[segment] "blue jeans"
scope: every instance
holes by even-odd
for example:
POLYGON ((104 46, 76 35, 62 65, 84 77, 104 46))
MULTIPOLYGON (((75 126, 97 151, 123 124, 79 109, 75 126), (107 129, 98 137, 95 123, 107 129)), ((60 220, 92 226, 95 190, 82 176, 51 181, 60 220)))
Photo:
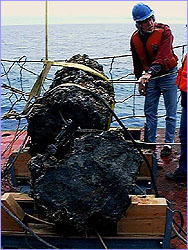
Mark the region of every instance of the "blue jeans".
POLYGON ((187 110, 186 108, 182 108, 182 110, 180 126, 179 136, 181 144, 181 153, 179 163, 179 167, 176 171, 176 172, 186 174, 187 172, 187 110))
MULTIPOLYGON (((157 129, 158 115, 158 107, 160 96, 162 93, 163 95, 166 112, 166 125, 165 142, 174 142, 174 138, 176 127, 177 102, 177 87, 176 83, 177 73, 176 73, 162 77, 159 77, 155 79, 151 79, 147 85, 144 110, 146 118, 146 130, 145 141, 148 142, 156 142, 157 129)), ((172 72, 176 72, 177 68, 176 67, 169 71, 172 72)))

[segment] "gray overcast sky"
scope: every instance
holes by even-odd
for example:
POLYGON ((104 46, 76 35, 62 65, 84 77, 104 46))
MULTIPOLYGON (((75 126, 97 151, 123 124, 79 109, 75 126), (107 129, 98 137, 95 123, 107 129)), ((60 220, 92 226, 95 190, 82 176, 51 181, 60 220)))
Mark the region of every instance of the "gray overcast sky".
MULTIPOLYGON (((120 23, 133 22, 132 17, 132 9, 134 5, 141 1, 48 1, 48 24, 65 23, 120 23)), ((44 24, 45 16, 45 1, 5 1, 1 0, 1 25, 28 24, 44 24)), ((154 10, 157 22, 180 23, 187 24, 187 1, 142 1, 150 6, 154 10)))

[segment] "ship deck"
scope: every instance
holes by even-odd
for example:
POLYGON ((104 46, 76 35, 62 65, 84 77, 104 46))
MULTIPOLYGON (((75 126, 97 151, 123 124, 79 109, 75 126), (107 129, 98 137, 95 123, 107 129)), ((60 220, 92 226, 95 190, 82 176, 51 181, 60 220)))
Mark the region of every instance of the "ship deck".
MULTIPOLYGON (((162 148, 162 145, 157 145, 155 152, 158 161, 157 166, 157 185, 159 196, 167 199, 171 204, 172 210, 178 210, 182 213, 184 221, 184 227, 183 225, 184 230, 187 230, 187 182, 180 182, 178 183, 171 181, 165 179, 165 175, 167 172, 174 171, 178 166, 179 159, 180 153, 180 145, 174 145, 172 153, 170 157, 166 157, 162 159, 160 156, 160 152, 162 148)), ((13 151, 18 150, 24 139, 27 132, 22 133, 19 138, 15 139, 15 131, 1 131, 1 168, 7 161, 9 156, 13 151), (15 140, 13 144, 11 146, 11 141, 15 140)), ((2 193, 6 192, 10 192, 19 191, 19 187, 13 187, 10 181, 2 182, 2 193)), ((185 244, 177 237, 171 240, 171 248, 176 249, 186 249, 185 244)), ((165 130, 159 128, 158 133, 157 142, 162 143, 163 141, 165 130)), ((179 143, 178 128, 175 137, 175 141, 179 143)), ((180 223, 180 219, 177 213, 177 222, 180 223)), ((141 132, 141 141, 143 138, 143 129, 141 132)))

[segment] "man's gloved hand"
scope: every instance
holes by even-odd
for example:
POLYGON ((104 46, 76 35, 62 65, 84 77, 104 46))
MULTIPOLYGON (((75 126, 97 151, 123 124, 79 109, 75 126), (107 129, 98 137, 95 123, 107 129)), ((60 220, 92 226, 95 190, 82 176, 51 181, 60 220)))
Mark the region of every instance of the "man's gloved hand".
POLYGON ((146 89, 145 84, 144 84, 140 82, 139 85, 138 90, 140 94, 141 95, 145 96, 146 94, 146 89))
POLYGON ((139 85, 138 89, 140 94, 141 95, 145 96, 146 94, 146 86, 148 83, 151 76, 152 75, 146 72, 143 76, 139 78, 139 85))

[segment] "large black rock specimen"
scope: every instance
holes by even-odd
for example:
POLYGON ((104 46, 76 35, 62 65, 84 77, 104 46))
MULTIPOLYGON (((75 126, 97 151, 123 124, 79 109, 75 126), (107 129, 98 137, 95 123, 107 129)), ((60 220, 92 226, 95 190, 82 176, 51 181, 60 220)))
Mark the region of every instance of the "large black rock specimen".
MULTIPOLYGON (((130 203, 129 194, 136 179, 139 169, 142 160, 136 150, 128 145, 120 131, 106 131, 109 125, 111 114, 107 105, 111 107, 114 102, 114 90, 112 85, 107 81, 100 77, 81 70, 77 68, 72 68, 64 67, 56 73, 54 79, 49 89, 40 99, 36 101, 31 111, 28 116, 28 134, 31 138, 30 151, 35 155, 29 163, 29 168, 31 172, 31 193, 34 199, 39 212, 50 221, 52 221, 57 227, 65 232, 70 231, 80 232, 94 230, 101 232, 112 232, 111 230, 124 214, 130 203), (100 100, 105 100, 106 105, 100 100)), ((103 67, 94 60, 89 59, 87 55, 76 55, 67 62, 80 63, 86 65, 103 73, 103 67)))
POLYGON ((124 139, 120 132, 114 131, 107 131, 100 134, 92 133, 81 137, 74 140, 69 152, 61 160, 53 156, 43 155, 38 155, 32 158, 29 164, 29 168, 31 172, 31 193, 35 200, 37 206, 44 217, 58 225, 62 230, 67 231, 70 226, 79 232, 95 229, 100 232, 109 229, 109 225, 115 224, 124 214, 130 203, 128 195, 132 189, 132 185, 135 181, 138 173, 141 160, 140 156, 134 148, 130 147, 124 139))
MULTIPOLYGON (((108 128, 111 117, 110 111, 96 95, 97 95, 106 101, 110 107, 111 107, 114 102, 114 90, 112 84, 100 77, 85 71, 75 68, 63 67, 62 69, 57 71, 53 81, 48 91, 44 93, 43 97, 37 100, 27 118, 28 124, 28 128, 27 130, 28 134, 31 138, 31 152, 44 154, 48 144, 55 143, 54 139, 58 134, 60 132, 66 121, 70 119, 76 123, 79 128, 86 129, 96 129, 105 130, 108 128), (87 91, 88 88, 92 93, 87 91)), ((103 67, 96 61, 90 58, 86 55, 77 55, 66 61, 73 63, 80 63, 91 68, 100 71, 103 75, 103 67)))

